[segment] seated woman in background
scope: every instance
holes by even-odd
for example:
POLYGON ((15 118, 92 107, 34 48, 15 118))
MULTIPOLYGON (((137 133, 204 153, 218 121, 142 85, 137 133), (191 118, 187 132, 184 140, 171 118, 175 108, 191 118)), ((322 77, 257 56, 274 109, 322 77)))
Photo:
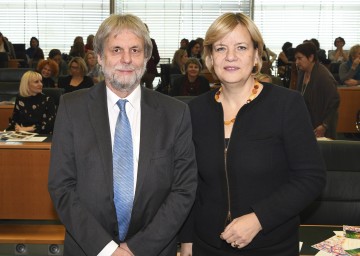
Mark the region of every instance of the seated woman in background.
POLYGON ((59 70, 58 66, 56 62, 50 59, 46 60, 42 60, 38 63, 37 70, 41 75, 42 77, 42 83, 44 88, 53 88, 57 87, 57 85, 54 80, 53 77, 57 77, 58 75, 58 70, 59 70))
POLYGON ((329 53, 329 59, 334 63, 347 61, 348 59, 348 55, 347 51, 343 50, 344 44, 345 46, 345 42, 344 38, 340 37, 337 37, 334 42, 334 46, 336 47, 336 50, 330 50, 329 53))
POLYGON ((45 95, 41 92, 43 87, 41 74, 34 71, 27 71, 22 77, 20 82, 19 93, 16 100, 13 113, 7 130, 23 131, 39 133, 40 134, 52 134, 56 113, 56 108, 54 102, 51 97, 45 95))
MULTIPOLYGON (((68 70, 68 66, 64 59, 63 61, 61 50, 57 49, 53 49, 49 51, 48 58, 56 62, 58 65, 59 72, 58 73, 59 76, 64 76, 68 75, 69 71, 68 70)), ((59 77, 54 77, 55 82, 57 82, 58 78, 59 77)))
POLYGON ((88 35, 85 46, 85 52, 87 53, 88 51, 92 51, 94 50, 93 43, 94 39, 94 35, 93 34, 89 34, 91 35, 88 35))
POLYGON ((69 54, 70 57, 79 57, 84 58, 85 56, 85 47, 84 43, 80 41, 76 41, 72 47, 71 46, 71 50, 69 54))
POLYGON ((287 66, 290 62, 290 60, 288 58, 288 50, 292 48, 292 43, 290 42, 285 42, 282 47, 282 53, 281 51, 278 57, 278 64, 277 62, 278 69, 278 73, 280 77, 284 77, 286 72, 286 64, 287 66))
POLYGON ((349 59, 348 61, 341 64, 339 70, 339 76, 342 84, 344 84, 347 86, 355 86, 360 85, 360 44, 355 44, 357 45, 352 46, 349 52, 349 59))
POLYGON ((204 63, 202 63, 201 54, 201 47, 200 43, 195 40, 191 40, 187 47, 187 53, 189 58, 194 58, 198 59, 201 65, 204 63))
POLYGON ((85 60, 88 70, 87 76, 88 76, 92 79, 94 84, 95 84, 103 80, 104 80, 104 76, 101 70, 101 66, 97 63, 97 59, 95 53, 92 51, 88 51, 85 55, 85 60))
POLYGON ((277 56, 277 54, 272 51, 265 45, 263 47, 263 52, 262 57, 263 63, 261 73, 268 74, 268 75, 272 75, 273 66, 273 62, 276 60, 277 56))
POLYGON ((64 88, 64 93, 66 93, 74 91, 80 89, 88 88, 94 85, 93 80, 88 76, 86 76, 87 72, 87 69, 85 61, 80 57, 75 57, 70 60, 70 61, 68 65, 71 74, 65 77, 59 77, 58 83, 58 87, 60 88, 64 88))
POLYGON ((188 55, 186 50, 182 49, 177 49, 179 50, 176 50, 173 57, 172 62, 170 69, 170 74, 185 74, 185 63, 186 63, 188 59, 188 55))
POLYGON ((3 52, 7 53, 8 59, 14 59, 16 57, 15 52, 12 45, 2 33, 0 31, 0 52, 3 52))
POLYGON ((28 64, 30 68, 36 68, 39 61, 40 60, 44 59, 44 55, 43 51, 40 47, 39 45, 39 41, 36 37, 32 37, 30 41, 30 46, 25 52, 28 59, 28 64))
POLYGON ((210 90, 209 81, 204 77, 200 75, 202 67, 199 61, 195 58, 189 58, 185 65, 185 69, 186 73, 178 78, 174 80, 174 81, 170 89, 170 96, 196 96, 206 92, 210 90))

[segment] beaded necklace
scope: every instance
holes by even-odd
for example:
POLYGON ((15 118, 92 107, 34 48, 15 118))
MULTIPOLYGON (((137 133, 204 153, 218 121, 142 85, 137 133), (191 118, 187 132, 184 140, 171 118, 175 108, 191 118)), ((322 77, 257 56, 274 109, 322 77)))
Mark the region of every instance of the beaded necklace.
MULTIPOLYGON (((259 82, 255 80, 254 86, 251 92, 252 92, 248 99, 247 100, 245 104, 249 104, 256 96, 258 92, 258 90, 260 86, 259 82)), ((220 95, 222 91, 222 87, 220 87, 220 89, 216 92, 215 97, 215 99, 218 103, 219 101, 220 95)), ((230 125, 234 123, 236 118, 235 116, 233 119, 229 120, 224 120, 224 125, 230 125)))

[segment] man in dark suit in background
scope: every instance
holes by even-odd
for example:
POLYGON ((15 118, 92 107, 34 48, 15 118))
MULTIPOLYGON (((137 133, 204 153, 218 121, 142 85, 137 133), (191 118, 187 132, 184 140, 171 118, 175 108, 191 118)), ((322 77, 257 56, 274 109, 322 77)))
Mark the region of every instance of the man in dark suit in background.
POLYGON ((187 216, 193 203, 196 190, 196 164, 192 138, 190 115, 187 105, 169 97, 140 86, 140 80, 145 71, 145 66, 152 53, 152 44, 144 23, 134 15, 111 15, 99 28, 94 41, 94 47, 106 80, 88 89, 80 90, 63 96, 59 106, 52 143, 51 160, 49 175, 49 191, 60 219, 66 228, 64 255, 134 255, 138 256, 175 255, 177 247, 176 234, 187 216), (129 193, 118 192, 127 186, 132 198, 128 200, 131 209, 124 212, 123 203, 117 199, 129 193), (125 169, 132 181, 119 185, 125 178, 118 178, 119 169, 125 169), (128 136, 118 136, 126 131, 130 132, 128 136), (128 150, 126 154, 118 154, 122 150, 128 150), (123 138, 131 140, 125 143, 121 142, 123 138))

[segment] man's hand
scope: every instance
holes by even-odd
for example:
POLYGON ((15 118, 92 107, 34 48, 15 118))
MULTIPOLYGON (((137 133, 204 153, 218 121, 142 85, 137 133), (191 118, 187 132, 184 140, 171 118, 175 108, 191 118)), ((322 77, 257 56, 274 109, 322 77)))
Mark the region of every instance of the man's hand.
POLYGON ((192 256, 192 243, 181 243, 180 256, 192 256))
POLYGON ((315 136, 318 138, 320 137, 324 137, 325 135, 326 127, 325 129, 324 125, 320 125, 314 129, 315 136))
POLYGON ((120 245, 115 251, 112 255, 113 256, 133 256, 135 255, 131 252, 126 243, 121 243, 120 245))

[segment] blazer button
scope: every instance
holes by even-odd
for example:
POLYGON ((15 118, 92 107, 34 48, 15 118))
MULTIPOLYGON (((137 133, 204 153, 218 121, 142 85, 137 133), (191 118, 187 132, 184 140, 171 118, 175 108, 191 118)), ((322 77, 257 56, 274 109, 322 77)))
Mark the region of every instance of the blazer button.
POLYGON ((117 237, 119 234, 117 230, 114 230, 113 234, 115 234, 113 235, 117 237))

